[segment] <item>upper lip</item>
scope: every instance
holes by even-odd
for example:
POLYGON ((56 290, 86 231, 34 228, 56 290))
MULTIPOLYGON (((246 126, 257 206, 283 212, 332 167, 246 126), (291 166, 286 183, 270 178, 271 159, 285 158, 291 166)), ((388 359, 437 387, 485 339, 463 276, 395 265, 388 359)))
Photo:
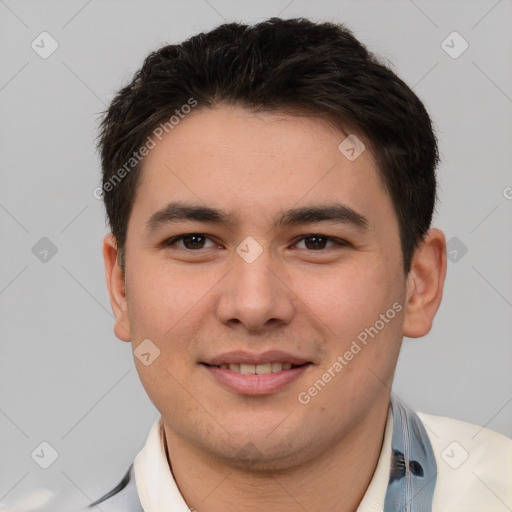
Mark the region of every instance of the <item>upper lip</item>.
POLYGON ((310 362, 306 359, 291 354, 283 351, 276 350, 272 350, 257 354, 244 351, 233 351, 220 354, 209 359, 203 362, 209 365, 213 365, 218 366, 222 364, 234 364, 238 363, 245 364, 255 364, 253 365, 265 364, 275 362, 290 363, 294 365, 301 365, 310 362))

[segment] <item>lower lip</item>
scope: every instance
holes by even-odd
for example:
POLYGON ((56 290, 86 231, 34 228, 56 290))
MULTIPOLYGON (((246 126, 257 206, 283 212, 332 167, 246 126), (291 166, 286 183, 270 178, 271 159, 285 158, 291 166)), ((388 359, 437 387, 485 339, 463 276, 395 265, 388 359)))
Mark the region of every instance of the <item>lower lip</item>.
POLYGON ((219 382, 223 385, 241 394, 250 395, 264 395, 273 393, 278 391, 297 379, 312 365, 309 363, 298 367, 287 370, 283 370, 279 372, 261 375, 253 374, 244 374, 203 364, 202 366, 219 382))

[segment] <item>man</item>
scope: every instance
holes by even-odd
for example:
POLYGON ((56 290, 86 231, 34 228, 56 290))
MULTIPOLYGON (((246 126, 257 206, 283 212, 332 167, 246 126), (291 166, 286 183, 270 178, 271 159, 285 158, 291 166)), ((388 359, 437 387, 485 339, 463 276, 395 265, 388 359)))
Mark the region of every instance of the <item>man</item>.
POLYGON ((310 511, 498 511, 512 508, 512 441, 492 431, 460 421, 414 412, 390 392, 403 336, 420 337, 428 333, 441 300, 446 269, 445 236, 430 225, 436 197, 437 142, 426 109, 408 86, 373 56, 342 25, 273 18, 253 26, 231 23, 151 53, 130 84, 117 93, 102 122, 100 140, 103 171, 102 192, 112 233, 103 240, 106 275, 118 338, 131 343, 140 380, 161 415, 153 425, 146 444, 118 486, 90 506, 106 511, 310 511))

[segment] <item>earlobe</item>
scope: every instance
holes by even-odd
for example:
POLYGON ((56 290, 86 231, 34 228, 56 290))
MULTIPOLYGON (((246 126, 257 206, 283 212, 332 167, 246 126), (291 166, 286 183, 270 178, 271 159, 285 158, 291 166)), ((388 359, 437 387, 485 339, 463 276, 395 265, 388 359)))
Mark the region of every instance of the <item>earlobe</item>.
POLYGON ((446 254, 446 241, 443 232, 434 228, 429 230, 420 246, 416 249, 407 279, 407 292, 405 314, 403 332, 404 336, 415 338, 426 335, 431 329, 434 317, 439 307, 442 297, 447 265, 446 254))
POLYGON ((116 320, 114 330, 115 335, 121 340, 129 342, 131 339, 127 311, 127 305, 125 287, 125 278, 117 260, 118 252, 116 238, 111 234, 107 234, 103 241, 103 253, 105 268, 105 276, 110 299, 111 306, 116 320))

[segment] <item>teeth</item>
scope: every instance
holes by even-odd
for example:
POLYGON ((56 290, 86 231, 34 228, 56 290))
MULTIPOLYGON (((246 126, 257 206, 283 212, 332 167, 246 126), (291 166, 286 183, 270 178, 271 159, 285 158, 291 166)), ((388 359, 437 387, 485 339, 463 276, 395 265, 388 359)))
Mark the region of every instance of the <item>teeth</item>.
POLYGON ((266 363, 268 364, 261 364, 256 366, 256 374, 261 375, 266 374, 270 374, 271 372, 271 363, 266 363))
POLYGON ((278 372, 282 370, 283 368, 283 363, 277 362, 272 362, 271 365, 271 369, 272 373, 278 372))
POLYGON ((292 368, 292 363, 273 362, 271 363, 260 364, 258 365, 240 363, 242 364, 235 363, 229 364, 221 364, 220 367, 222 369, 228 369, 232 371, 244 374, 256 374, 261 375, 280 372, 284 370, 288 370, 292 368))
POLYGON ((251 364, 240 364, 240 373, 245 374, 255 374, 256 372, 256 366, 251 364))

